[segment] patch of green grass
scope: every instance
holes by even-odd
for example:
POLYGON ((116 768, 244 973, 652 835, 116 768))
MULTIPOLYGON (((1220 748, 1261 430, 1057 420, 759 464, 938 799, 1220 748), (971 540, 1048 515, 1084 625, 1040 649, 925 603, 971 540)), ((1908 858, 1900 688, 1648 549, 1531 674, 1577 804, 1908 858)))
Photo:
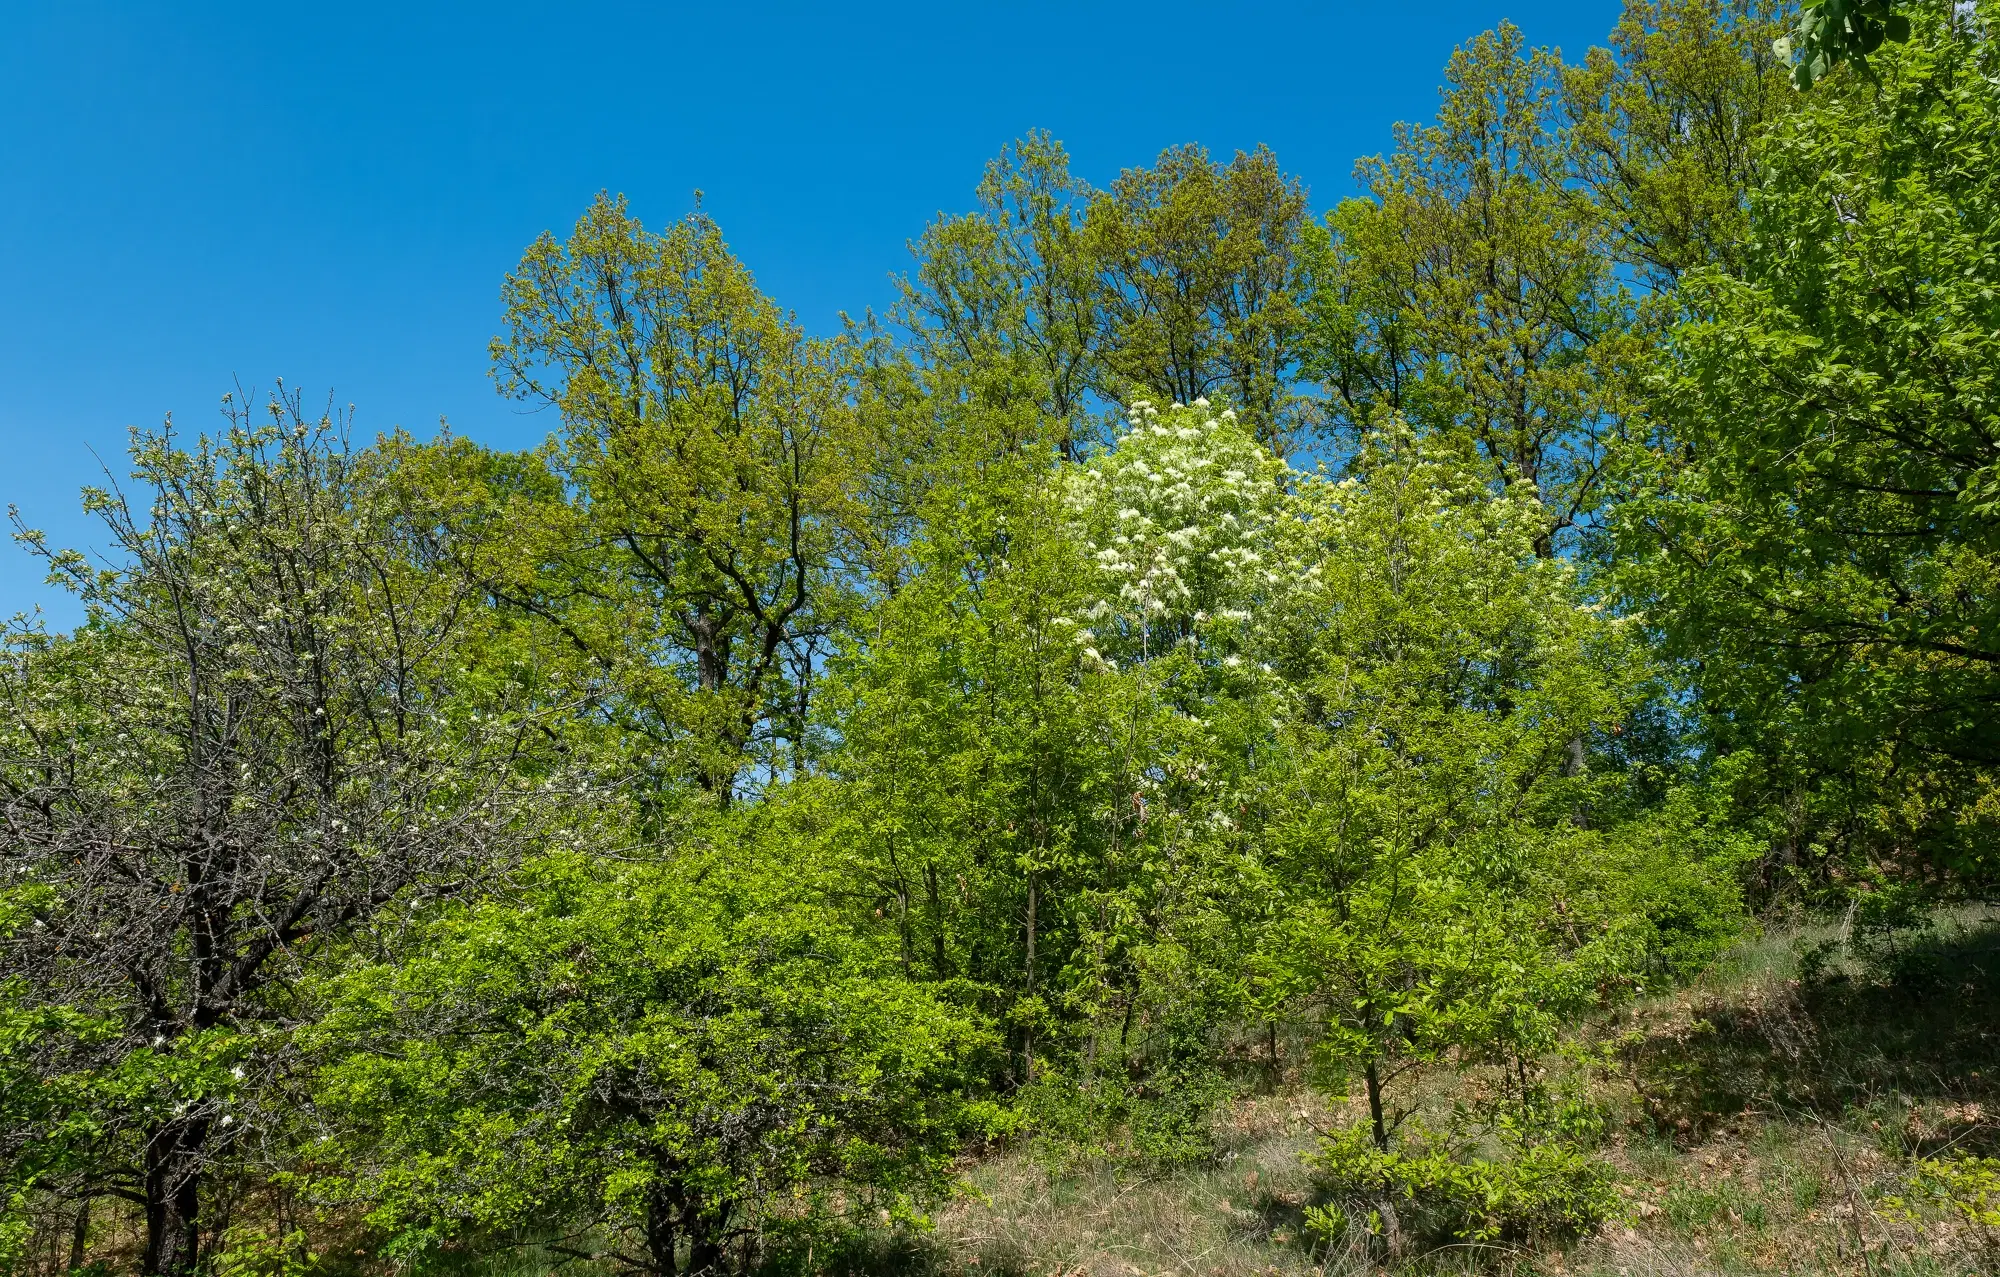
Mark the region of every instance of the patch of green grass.
POLYGON ((1760 1231, 1768 1224, 1768 1212, 1760 1197, 1732 1181, 1724 1180, 1713 1186, 1683 1185, 1669 1190, 1662 1203, 1662 1210, 1669 1222, 1682 1231, 1689 1232, 1721 1226, 1740 1227, 1760 1231))

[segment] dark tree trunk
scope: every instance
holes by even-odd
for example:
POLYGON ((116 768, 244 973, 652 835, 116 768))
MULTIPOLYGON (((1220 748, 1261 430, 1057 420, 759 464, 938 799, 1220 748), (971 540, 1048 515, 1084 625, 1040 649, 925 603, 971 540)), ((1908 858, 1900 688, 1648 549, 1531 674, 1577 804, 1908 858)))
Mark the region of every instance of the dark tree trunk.
POLYGON ((1365 1067, 1364 1073, 1374 1141, 1377 1148, 1386 1152, 1388 1146, 1387 1131, 1385 1125, 1381 1083, 1377 1062, 1371 1059, 1365 1067))
POLYGON ((660 1277, 675 1277, 677 1266, 678 1233, 676 1227, 676 1214, 670 1203, 662 1200, 656 1193, 648 1203, 646 1226, 646 1241, 654 1272, 660 1277))
POLYGON ((689 1194, 690 1207, 686 1220, 690 1237, 690 1250, 687 1272, 690 1277, 713 1277, 727 1271, 725 1247, 728 1222, 733 1212, 731 1203, 725 1202, 706 1208, 699 1194, 689 1194))
POLYGON ((713 1277, 724 1270, 724 1248, 718 1236, 705 1232, 696 1234, 691 1245, 688 1269, 690 1277, 713 1277))
POLYGON ((935 863, 927 863, 925 870, 925 882, 928 905, 933 927, 933 978, 941 980, 949 978, 952 974, 948 960, 946 946, 944 907, 935 863))
POLYGON ((204 1118, 157 1128, 148 1141, 145 1156, 146 1241, 140 1271, 148 1277, 177 1277, 194 1272, 198 1256, 203 1153, 209 1123, 204 1118))
POLYGON ((73 1225, 70 1251, 67 1268, 72 1271, 83 1268, 86 1256, 93 1198, 86 1196, 78 1202, 73 1225))
MULTIPOLYGON (((1028 891, 1025 944, 1024 982, 1026 994, 1030 997, 1034 995, 1036 972, 1036 936, 1038 893, 1038 883, 1035 873, 1031 871, 1028 877, 1028 891)), ((1024 1083, 1032 1083, 1034 1079, 1034 1030, 1032 1025, 1023 1025, 1020 1050, 1024 1083)))

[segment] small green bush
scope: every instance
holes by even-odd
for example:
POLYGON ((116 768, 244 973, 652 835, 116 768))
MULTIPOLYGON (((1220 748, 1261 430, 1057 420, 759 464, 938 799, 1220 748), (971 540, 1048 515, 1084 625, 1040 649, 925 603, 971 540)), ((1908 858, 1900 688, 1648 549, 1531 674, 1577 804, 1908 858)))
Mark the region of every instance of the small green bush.
POLYGON ((1990 1260, 2000 1260, 2000 1159, 1971 1157, 1923 1159, 1915 1164, 1910 1197, 1888 1197, 1882 1206, 1885 1214, 1921 1223, 1925 1214, 1919 1208, 1926 1205, 1969 1228, 1990 1260))
POLYGON ((1610 1167, 1567 1143, 1547 1142, 1518 1146, 1507 1160, 1461 1155, 1444 1144, 1417 1139, 1408 1151, 1376 1149, 1366 1128, 1355 1128, 1330 1138, 1310 1158, 1318 1203, 1306 1210, 1308 1225, 1327 1242, 1353 1241, 1356 1228, 1366 1232, 1371 1248, 1399 1255, 1414 1246, 1429 1249, 1448 1244, 1559 1244, 1589 1233, 1618 1211, 1610 1167))
POLYGON ((1100 1079, 1088 1088, 1051 1071, 1019 1093, 1015 1110, 1041 1161, 1056 1168, 1086 1161, 1110 1161, 1158 1169, 1201 1164, 1215 1152, 1212 1125, 1215 1112, 1233 1093, 1228 1080, 1212 1069, 1181 1067, 1159 1070, 1141 1081, 1100 1079))
POLYGON ((223 1245, 210 1261, 213 1277, 304 1277, 319 1266, 318 1257, 310 1252, 305 1234, 298 1229, 276 1238, 251 1229, 232 1229, 224 1234, 223 1245))

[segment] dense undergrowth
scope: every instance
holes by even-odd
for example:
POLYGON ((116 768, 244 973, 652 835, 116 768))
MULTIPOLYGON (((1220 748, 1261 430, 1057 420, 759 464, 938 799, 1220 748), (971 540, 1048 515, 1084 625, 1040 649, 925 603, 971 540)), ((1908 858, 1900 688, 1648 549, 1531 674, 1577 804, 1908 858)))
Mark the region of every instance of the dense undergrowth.
MULTIPOLYGON (((1579 1203, 1573 1181, 1524 1175, 1514 1202, 1437 1171, 1392 1176, 1327 1155, 1360 1114, 1358 1097, 1327 1096, 1303 1084, 1296 1053, 1286 1051, 1275 1074, 1260 1068, 1203 1123, 1199 1153, 1180 1147, 1170 1159, 1130 1132, 1086 1150, 1026 1138, 999 1142, 960 1161, 960 1187, 922 1226, 838 1228, 773 1241, 750 1269, 771 1276, 811 1272, 942 1277, 1054 1277, 1080 1273, 1194 1277, 1478 1271, 1603 1274, 1848 1273, 1940 1276, 1991 1272, 2000 1242, 1991 1180, 1979 1181, 1978 1161, 1999 1155, 2000 913, 1970 906, 1937 915, 1919 929, 1858 947, 1842 924, 1777 925, 1729 950, 1684 991, 1639 1003, 1582 1029, 1539 1065, 1541 1081, 1568 1091, 1598 1116, 1587 1150, 1601 1194, 1579 1203)), ((374 1277, 401 1269, 368 1251, 369 1231, 323 1215, 311 1221, 312 1246, 255 1228, 237 1236, 229 1273, 374 1277)), ((528 1238, 440 1264, 453 1277, 536 1277, 619 1272, 528 1238)), ((1439 1125, 1478 1101, 1491 1077, 1444 1071, 1429 1078, 1416 1107, 1439 1125)), ((129 1213, 94 1220, 107 1271, 131 1260, 140 1236, 129 1213)))

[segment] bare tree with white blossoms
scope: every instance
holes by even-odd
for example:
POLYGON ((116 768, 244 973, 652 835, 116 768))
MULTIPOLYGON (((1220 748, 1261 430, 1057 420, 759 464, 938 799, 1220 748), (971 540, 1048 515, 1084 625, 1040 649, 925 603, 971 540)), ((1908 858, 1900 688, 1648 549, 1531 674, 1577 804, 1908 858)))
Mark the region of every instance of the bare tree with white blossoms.
POLYGON ((278 396, 261 409, 226 399, 227 430, 186 447, 170 430, 134 433, 133 456, 143 495, 90 489, 85 503, 110 533, 104 564, 19 536, 84 603, 87 620, 67 636, 17 627, 0 662, 0 995, 14 1021, 42 1026, 16 1038, 10 1068, 34 1077, 37 1104, 0 1106, 0 1163, 34 1158, 34 1182, 15 1185, 87 1213, 91 1199, 121 1198, 144 1210, 143 1272, 190 1273, 217 1231, 204 1216, 216 1191, 216 1172, 256 1144, 259 1086, 281 1068, 280 1043, 302 1012, 293 990, 306 966, 371 926, 489 876, 514 859, 535 804, 554 787, 531 750, 540 734, 521 671, 533 666, 451 574, 427 569, 428 529, 380 451, 351 449, 339 421, 302 414, 297 397, 278 396))

